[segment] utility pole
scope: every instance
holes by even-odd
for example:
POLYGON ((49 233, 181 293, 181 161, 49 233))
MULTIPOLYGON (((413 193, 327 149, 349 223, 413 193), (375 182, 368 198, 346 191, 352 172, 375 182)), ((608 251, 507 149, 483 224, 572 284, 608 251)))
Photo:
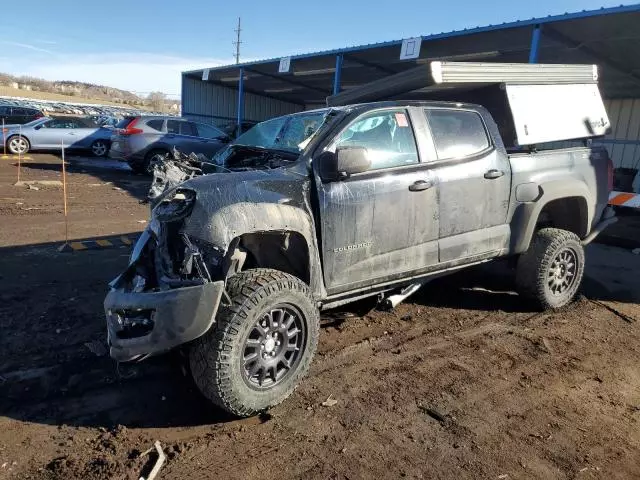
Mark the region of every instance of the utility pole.
POLYGON ((232 42, 236 48, 235 54, 236 60, 236 64, 240 64, 240 47, 243 42, 242 43, 240 39, 241 37, 241 19, 239 16, 238 20, 237 29, 235 30, 236 34, 236 41, 232 42))

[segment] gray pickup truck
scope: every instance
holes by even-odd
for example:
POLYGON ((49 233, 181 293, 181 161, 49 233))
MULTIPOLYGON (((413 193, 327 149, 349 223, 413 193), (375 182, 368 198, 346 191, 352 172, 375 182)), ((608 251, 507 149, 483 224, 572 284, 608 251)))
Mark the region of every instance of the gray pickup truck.
POLYGON ((517 265, 517 290, 543 308, 560 308, 571 302, 581 283, 585 265, 584 246, 615 218, 606 206, 612 179, 612 166, 605 149, 586 146, 542 151, 531 149, 508 152, 493 117, 483 106, 448 102, 393 101, 327 108, 280 117, 255 126, 217 156, 223 172, 196 177, 166 192, 153 209, 150 224, 136 243, 127 270, 112 282, 105 304, 111 356, 118 361, 136 360, 186 345, 193 379, 204 395, 218 406, 242 417, 272 407, 287 398, 308 369, 318 341, 320 311, 370 296, 393 297, 439 276, 498 258, 512 257, 517 265))

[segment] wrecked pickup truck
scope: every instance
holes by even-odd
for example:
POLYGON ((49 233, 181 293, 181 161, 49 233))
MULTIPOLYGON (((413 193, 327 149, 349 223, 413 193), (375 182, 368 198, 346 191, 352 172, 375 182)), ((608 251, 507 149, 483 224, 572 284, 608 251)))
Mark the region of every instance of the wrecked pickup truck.
MULTIPOLYGON (((376 295, 395 303, 431 278, 502 257, 514 259, 518 292, 547 309, 568 305, 581 284, 585 263, 584 246, 616 218, 606 207, 613 169, 606 150, 587 145, 561 149, 523 148, 527 135, 540 137, 539 116, 528 117, 514 107, 507 123, 503 108, 465 103, 426 101, 390 101, 328 108, 281 117, 259 124, 218 155, 227 171, 195 177, 164 193, 153 210, 150 223, 133 248, 128 269, 111 283, 105 306, 111 357, 119 361, 133 361, 185 345, 192 375, 201 392, 216 405, 241 417, 254 414, 284 401, 307 372, 319 338, 319 311, 376 295), (519 132, 507 151, 504 136, 519 132)), ((609 124, 599 94, 586 122, 579 118, 584 138, 603 134, 609 124)), ((571 98, 571 84, 560 97, 571 98)))

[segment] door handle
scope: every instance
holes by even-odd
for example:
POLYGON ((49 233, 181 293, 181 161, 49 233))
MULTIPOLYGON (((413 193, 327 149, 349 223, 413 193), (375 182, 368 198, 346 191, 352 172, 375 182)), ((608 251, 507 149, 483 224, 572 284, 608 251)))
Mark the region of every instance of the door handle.
POLYGON ((423 180, 419 180, 409 186, 409 190, 413 192, 426 190, 432 187, 433 183, 429 181, 423 180))
POLYGON ((504 172, 500 170, 495 169, 491 169, 484 174, 484 178, 487 179, 496 179, 502 177, 504 174, 504 172))

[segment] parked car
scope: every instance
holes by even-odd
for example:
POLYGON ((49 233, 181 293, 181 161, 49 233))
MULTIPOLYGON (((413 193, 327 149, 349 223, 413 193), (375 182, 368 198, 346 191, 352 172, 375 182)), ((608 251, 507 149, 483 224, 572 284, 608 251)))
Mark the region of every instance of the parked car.
POLYGON ((187 155, 191 153, 202 154, 210 158, 223 147, 230 142, 230 137, 219 129, 210 125, 192 122, 184 118, 160 116, 151 116, 145 117, 138 116, 134 117, 126 117, 117 125, 111 138, 111 144, 110 157, 127 161, 134 172, 141 173, 147 172, 152 161, 163 158, 171 154, 174 148, 187 155))
POLYGON ((89 150, 95 156, 102 157, 108 154, 112 130, 100 127, 88 119, 77 117, 65 117, 53 118, 45 117, 21 126, 13 126, 5 129, 4 135, 8 152, 15 154, 24 154, 31 150, 60 150, 62 142, 66 149, 76 149, 89 150))
POLYGON ((0 125, 2 122, 6 125, 18 124, 23 125, 40 118, 44 118, 44 114, 39 110, 34 108, 0 105, 0 125))
MULTIPOLYGON (((319 310, 332 308, 368 296, 383 296, 392 305, 431 278, 494 259, 509 257, 515 262, 517 291, 543 308, 560 308, 572 301, 581 284, 585 266, 584 246, 616 218, 607 206, 613 166, 604 147, 587 147, 508 153, 496 122, 486 108, 468 103, 399 101, 362 104, 298 113, 259 124, 217 156, 227 172, 198 176, 176 186, 157 200, 149 225, 135 245, 128 268, 114 281, 104 302, 111 356, 120 361, 135 360, 186 345, 192 375, 197 386, 212 403, 239 416, 253 415, 285 400, 308 370, 319 338, 319 310)), ((607 123, 606 114, 596 109, 599 124, 607 123)), ((584 128, 584 117, 568 127, 584 128)))

